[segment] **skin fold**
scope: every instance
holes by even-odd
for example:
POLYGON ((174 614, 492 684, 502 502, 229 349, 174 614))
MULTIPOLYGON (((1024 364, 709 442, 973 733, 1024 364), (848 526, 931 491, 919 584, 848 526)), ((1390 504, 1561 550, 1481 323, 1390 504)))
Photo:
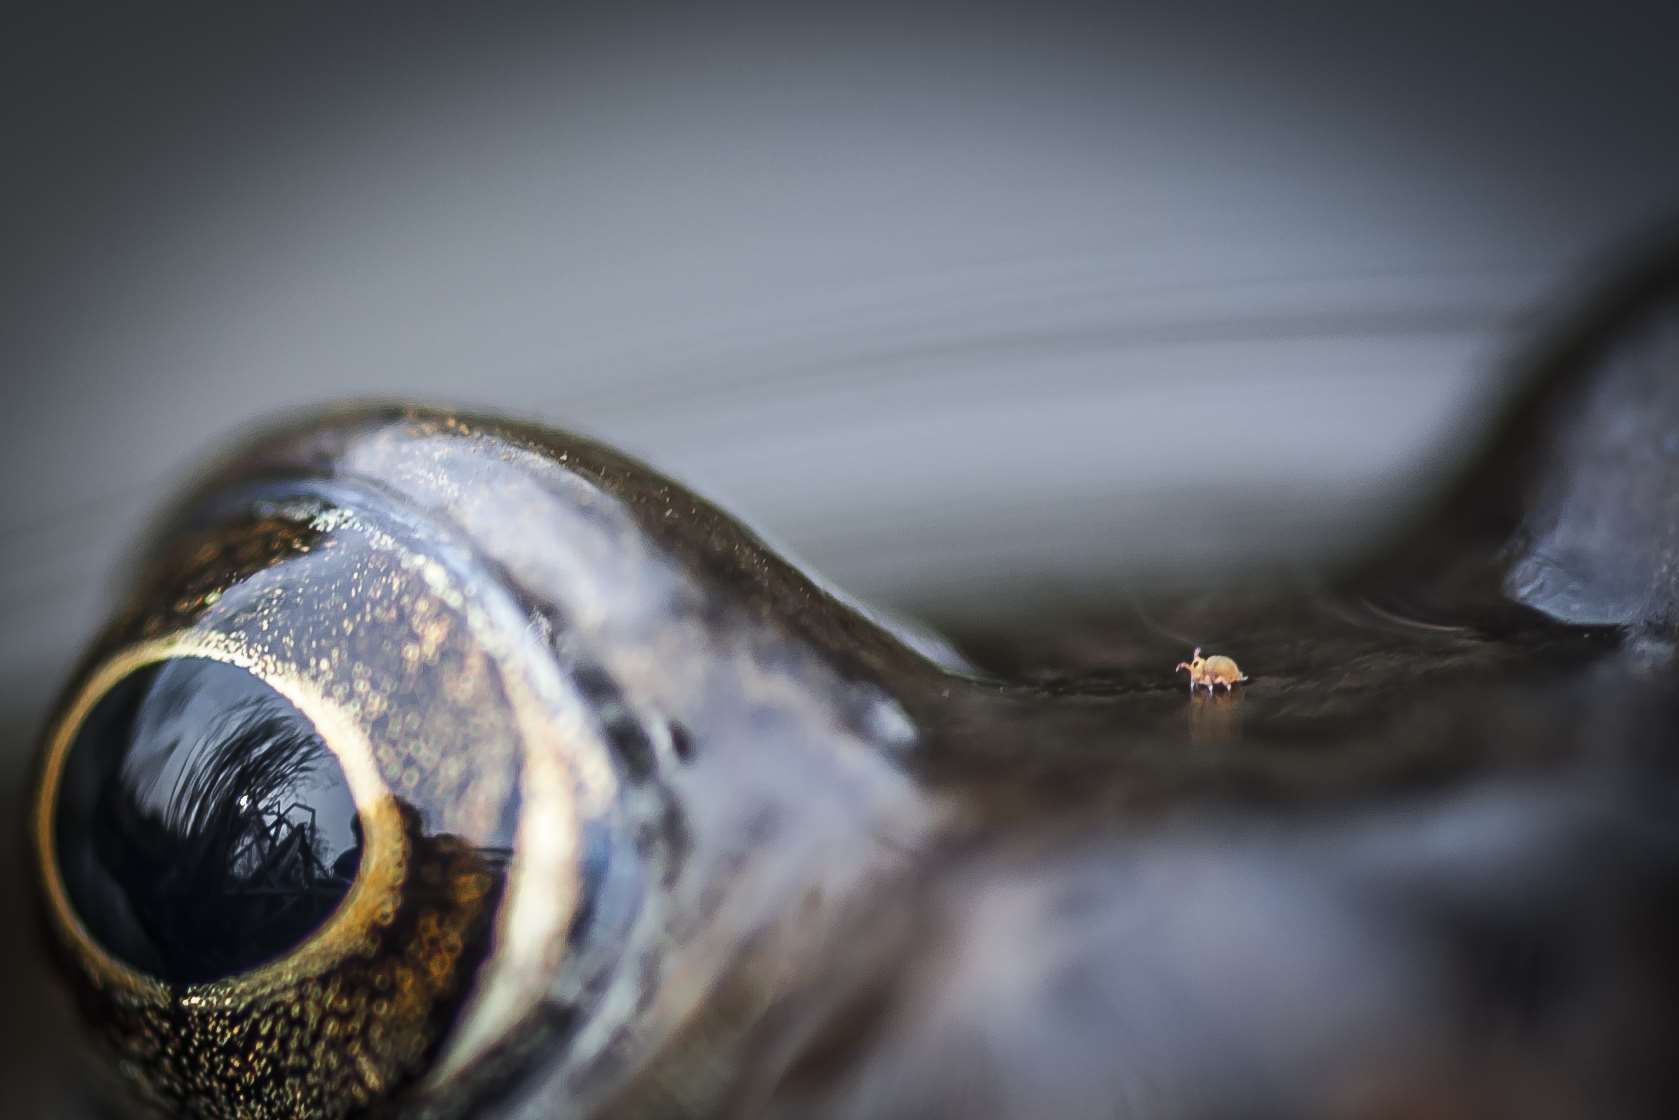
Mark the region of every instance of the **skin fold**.
POLYGON ((124 598, 76 672, 43 742, 31 810, 41 939, 84 1028, 89 1104, 117 1115, 591 1117, 1656 1117, 1679 1109, 1676 939, 1679 932, 1679 674, 1679 253, 1665 248, 1606 289, 1531 362, 1531 376, 1440 500, 1330 578, 1236 582, 991 630, 949 627, 966 661, 878 622, 806 576, 720 510, 628 457, 580 437, 503 420, 397 405, 312 415, 250 438, 161 517, 124 598), (364 851, 406 853, 387 880, 363 854, 366 907, 276 960, 263 984, 158 985, 111 964, 55 890, 54 779, 103 685, 151 657, 221 660, 296 699, 354 785, 364 851), (1250 680, 1233 690, 1187 692, 1171 667, 1194 645, 1235 657, 1250 680), (403 1004, 375 984, 406 969, 430 985, 403 1004))

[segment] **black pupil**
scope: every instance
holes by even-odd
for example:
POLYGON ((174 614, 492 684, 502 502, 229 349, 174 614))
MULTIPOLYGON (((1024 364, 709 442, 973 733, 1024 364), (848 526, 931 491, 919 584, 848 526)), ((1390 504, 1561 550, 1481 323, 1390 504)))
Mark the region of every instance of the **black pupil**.
POLYGON ((120 681, 97 702, 77 733, 63 772, 56 822, 57 857, 69 900, 87 930, 106 952, 139 971, 173 984, 201 983, 236 975, 284 955, 319 928, 349 892, 359 866, 362 836, 352 796, 340 765, 311 722, 273 689, 239 667, 201 658, 181 658, 144 667, 120 681))

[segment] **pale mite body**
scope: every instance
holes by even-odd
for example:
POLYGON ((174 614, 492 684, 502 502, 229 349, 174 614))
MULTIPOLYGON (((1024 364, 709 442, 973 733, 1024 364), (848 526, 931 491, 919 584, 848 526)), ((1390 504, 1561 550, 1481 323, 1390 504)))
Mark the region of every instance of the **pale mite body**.
POLYGON ((1192 694, 1197 688, 1205 687, 1209 693, 1222 689, 1231 692, 1236 684, 1246 683, 1249 678, 1243 674, 1235 661, 1229 657, 1222 655, 1202 656, 1201 648, 1196 647, 1189 661, 1178 663, 1174 671, 1188 671, 1190 678, 1190 690, 1192 694))

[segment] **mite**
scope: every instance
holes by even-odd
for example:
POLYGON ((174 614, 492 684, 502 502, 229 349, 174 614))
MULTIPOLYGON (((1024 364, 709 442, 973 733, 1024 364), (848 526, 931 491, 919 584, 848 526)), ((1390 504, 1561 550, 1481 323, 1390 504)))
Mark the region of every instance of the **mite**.
POLYGON ((1203 685, 1210 694, 1220 688, 1230 692, 1236 684, 1247 682, 1249 678, 1243 674, 1234 660, 1223 655, 1203 656, 1198 646, 1189 661, 1178 663, 1174 671, 1189 671, 1191 693, 1203 685))

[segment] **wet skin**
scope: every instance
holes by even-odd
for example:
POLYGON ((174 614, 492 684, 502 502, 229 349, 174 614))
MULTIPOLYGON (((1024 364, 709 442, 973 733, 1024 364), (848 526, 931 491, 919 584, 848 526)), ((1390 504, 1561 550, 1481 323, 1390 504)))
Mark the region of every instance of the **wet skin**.
POLYGON ((45 940, 87 1027, 89 1063, 108 1109, 197 1116, 772 1117, 1659 1116, 1678 1106, 1679 684, 1679 255, 1665 254, 1602 298, 1548 350, 1486 446, 1433 511, 1333 579, 1224 584, 992 633, 955 629, 970 663, 877 622, 811 581, 720 511, 626 456, 570 435, 489 418, 391 407, 315 416, 251 440, 163 518, 125 600, 68 687, 38 761, 32 833, 45 940), (1252 680, 1230 693, 1188 695, 1171 667, 1195 645, 1234 655, 1252 680))

